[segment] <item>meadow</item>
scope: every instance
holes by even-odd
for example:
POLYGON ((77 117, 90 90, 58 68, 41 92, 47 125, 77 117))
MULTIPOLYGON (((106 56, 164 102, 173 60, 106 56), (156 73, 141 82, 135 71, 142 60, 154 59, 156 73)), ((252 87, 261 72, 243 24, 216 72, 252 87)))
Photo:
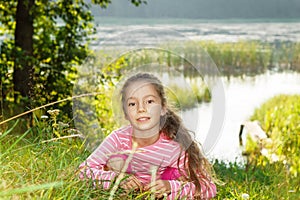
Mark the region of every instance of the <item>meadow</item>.
MULTIPOLYGON (((78 134, 74 133, 72 128, 60 121, 58 111, 54 123, 54 118, 42 119, 36 119, 36 127, 29 129, 22 134, 16 132, 19 120, 15 121, 13 125, 2 131, 0 137, 0 177, 1 181, 0 188, 0 199, 108 199, 110 196, 110 191, 92 188, 92 183, 78 180, 78 174, 77 167, 91 153, 87 149, 82 138, 78 134), (60 130, 61 136, 57 137, 55 132, 60 130)), ((252 119, 260 120, 264 128, 268 128, 270 136, 276 131, 281 130, 282 138, 277 143, 281 142, 282 146, 287 148, 275 153, 286 156, 291 159, 273 161, 264 156, 253 151, 258 159, 251 158, 247 164, 237 163, 229 163, 225 161, 213 160, 212 161, 217 177, 221 182, 218 186, 218 196, 214 199, 296 199, 300 196, 299 185, 299 165, 294 164, 299 162, 299 132, 300 128, 298 123, 299 119, 300 106, 299 101, 300 96, 295 95, 293 96, 279 96, 267 102, 254 112, 252 119), (277 108, 281 108, 280 113, 277 108)), ((126 199, 141 199, 149 197, 148 193, 131 193, 127 195, 126 199)), ((124 199, 121 189, 117 190, 113 199, 124 199)))

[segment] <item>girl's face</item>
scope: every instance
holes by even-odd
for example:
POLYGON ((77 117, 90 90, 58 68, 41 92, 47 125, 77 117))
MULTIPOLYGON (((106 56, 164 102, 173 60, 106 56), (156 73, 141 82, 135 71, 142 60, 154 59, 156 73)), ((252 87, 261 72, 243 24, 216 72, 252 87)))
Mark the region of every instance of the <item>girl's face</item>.
POLYGON ((161 99, 156 91, 154 86, 150 83, 139 81, 130 84, 126 91, 126 96, 124 104, 125 117, 130 122, 133 127, 134 134, 140 134, 137 136, 147 138, 159 133, 160 123, 160 119, 161 115, 165 114, 165 108, 162 107, 161 99))

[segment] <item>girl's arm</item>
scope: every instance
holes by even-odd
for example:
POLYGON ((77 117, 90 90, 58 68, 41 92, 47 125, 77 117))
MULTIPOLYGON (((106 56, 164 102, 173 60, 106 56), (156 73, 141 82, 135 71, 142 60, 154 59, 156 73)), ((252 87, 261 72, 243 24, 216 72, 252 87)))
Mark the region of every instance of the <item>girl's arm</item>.
MULTIPOLYGON (((168 196, 168 200, 179 199, 187 198, 188 199, 195 199, 196 196, 200 195, 201 199, 208 199, 212 198, 217 195, 216 194, 216 186, 213 182, 209 181, 203 180, 203 183, 200 183, 201 187, 201 193, 197 192, 196 189, 195 184, 191 182, 179 180, 169 180, 171 191, 171 192, 168 196)), ((185 172, 184 163, 184 153, 182 153, 182 154, 179 161, 179 167, 183 173, 187 173, 185 172)), ((177 161, 176 159, 176 163, 172 164, 175 165, 170 167, 176 167, 177 169, 177 161)), ((187 159, 186 162, 188 162, 187 159)))
MULTIPOLYGON (((188 199, 195 199, 196 195, 195 187, 194 183, 175 180, 169 180, 170 185, 171 189, 171 192, 168 197, 168 200, 181 199, 187 198, 188 199)), ((210 199, 216 196, 216 187, 214 183, 212 182, 207 182, 207 186, 206 184, 201 184, 201 190, 200 199, 210 199)))
POLYGON ((113 153, 117 152, 118 146, 120 145, 120 141, 114 131, 113 133, 108 136, 100 145, 79 167, 80 172, 80 176, 78 176, 82 179, 87 179, 85 178, 91 179, 96 182, 93 184, 97 185, 100 184, 104 189, 108 189, 110 187, 111 181, 112 180, 116 177, 117 173, 113 171, 107 171, 106 166, 109 156, 113 153))

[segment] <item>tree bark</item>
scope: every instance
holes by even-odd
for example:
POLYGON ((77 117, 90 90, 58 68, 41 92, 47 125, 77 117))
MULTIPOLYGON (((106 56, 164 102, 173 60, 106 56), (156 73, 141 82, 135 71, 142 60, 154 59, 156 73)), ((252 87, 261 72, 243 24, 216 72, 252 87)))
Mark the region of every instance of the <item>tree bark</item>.
POLYGON ((33 36, 34 32, 33 21, 32 8, 34 5, 34 0, 18 0, 16 15, 15 41, 16 52, 14 68, 13 77, 15 96, 15 101, 17 101, 18 93, 23 97, 30 99, 30 93, 32 85, 33 79, 33 36))

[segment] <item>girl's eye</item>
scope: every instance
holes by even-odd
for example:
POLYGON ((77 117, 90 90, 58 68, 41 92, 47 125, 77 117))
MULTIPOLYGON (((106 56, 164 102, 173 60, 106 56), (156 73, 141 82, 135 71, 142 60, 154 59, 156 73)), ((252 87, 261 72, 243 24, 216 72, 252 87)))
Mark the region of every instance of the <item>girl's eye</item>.
POLYGON ((131 107, 135 106, 135 103, 128 103, 128 106, 131 107))
POLYGON ((151 104, 155 102, 155 101, 151 99, 146 101, 148 102, 146 103, 151 104))

